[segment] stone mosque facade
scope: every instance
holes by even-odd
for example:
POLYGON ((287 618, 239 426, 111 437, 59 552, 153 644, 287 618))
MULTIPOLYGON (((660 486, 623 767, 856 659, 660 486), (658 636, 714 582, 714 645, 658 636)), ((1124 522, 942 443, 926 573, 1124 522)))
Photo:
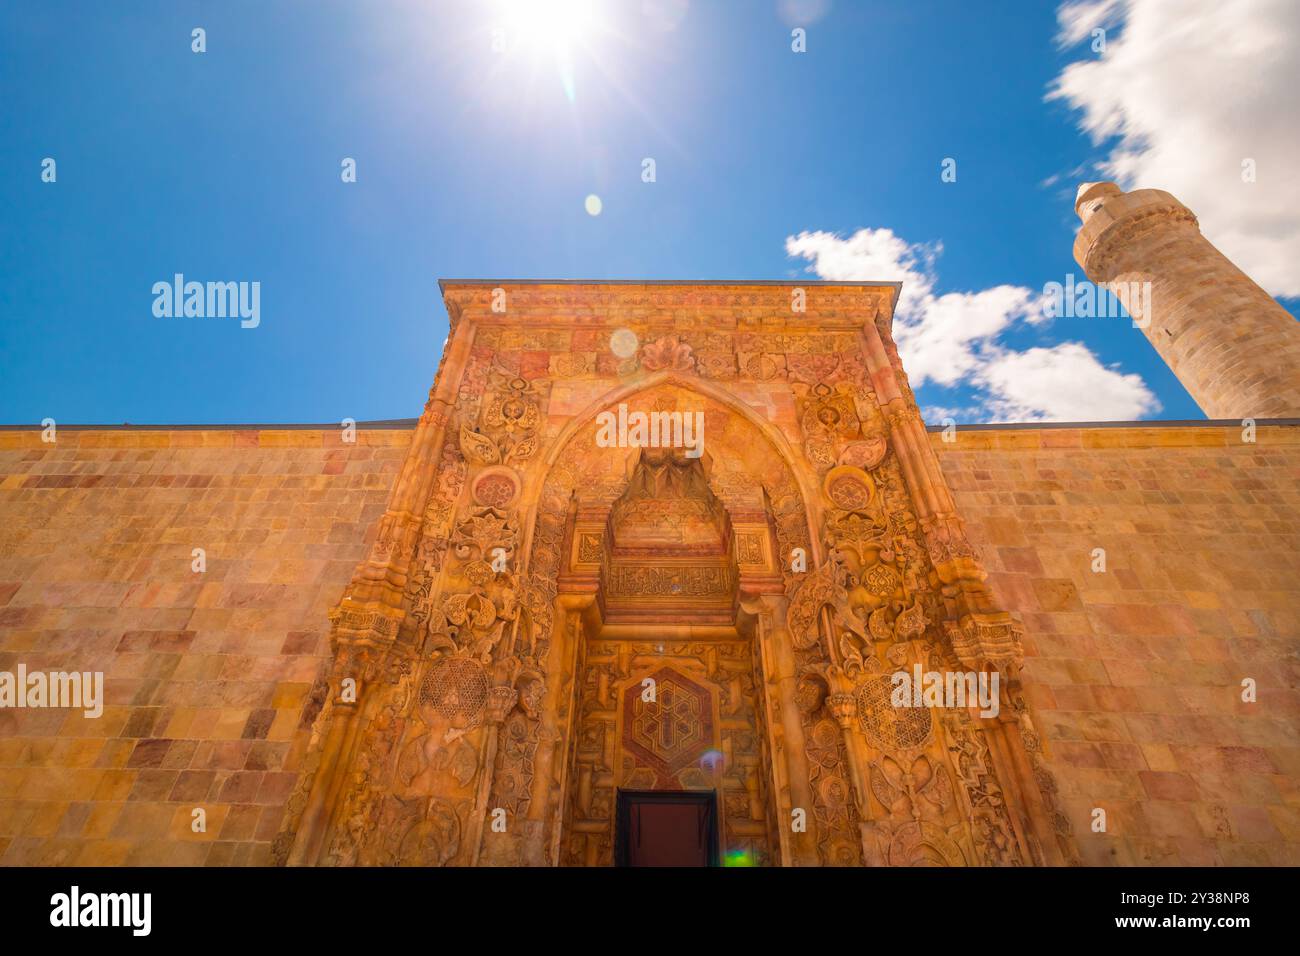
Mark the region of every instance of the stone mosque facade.
POLYGON ((1296 321, 1201 236, 1194 215, 1165 192, 1091 183, 1080 190, 1077 259, 1097 283, 1151 283, 1151 297, 1125 303, 1210 419, 1200 422, 959 427, 949 435, 924 424, 890 333, 897 283, 443 281, 451 332, 419 420, 339 427, 111 428, 0 431, 0 670, 103 672, 103 714, 56 708, 0 709, 0 864, 591 866, 658 863, 775 866, 1295 865, 1300 862, 1300 670, 1300 334, 1296 321), (900 672, 994 688, 993 704, 895 698, 900 672))

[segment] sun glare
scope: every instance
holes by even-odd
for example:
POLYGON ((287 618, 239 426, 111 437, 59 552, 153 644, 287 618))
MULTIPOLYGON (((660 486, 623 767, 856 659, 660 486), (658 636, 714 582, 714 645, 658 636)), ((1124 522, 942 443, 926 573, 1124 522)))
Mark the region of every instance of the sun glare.
POLYGON ((600 6, 595 0, 501 0, 497 15, 495 49, 513 58, 521 54, 536 67, 547 61, 553 62, 566 97, 572 104, 576 99, 575 51, 583 51, 586 57, 596 36, 606 28, 599 20, 600 6))
POLYGON ((546 52, 560 53, 588 38, 596 25, 597 13, 595 0, 503 0, 501 18, 510 45, 526 46, 546 52))
POLYGON ((643 22, 625 6, 604 0, 498 0, 483 7, 490 12, 487 26, 491 33, 491 75, 509 86, 515 106, 542 105, 558 86, 571 107, 578 107, 580 87, 602 90, 603 95, 626 94, 627 88, 621 74, 634 66, 646 52, 641 36, 629 24, 643 22))

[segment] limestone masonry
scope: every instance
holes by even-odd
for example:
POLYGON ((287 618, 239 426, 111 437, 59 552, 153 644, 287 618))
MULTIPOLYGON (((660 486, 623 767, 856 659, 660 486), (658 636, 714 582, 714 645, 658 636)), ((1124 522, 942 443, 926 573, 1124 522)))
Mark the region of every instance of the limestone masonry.
POLYGON ((732 866, 1300 864, 1300 752, 1296 652, 1300 631, 1300 437, 1296 323, 1206 243, 1172 196, 1099 184, 1081 190, 1079 258, 1095 280, 1155 282, 1148 335, 1210 413, 1275 421, 925 429, 891 335, 896 283, 443 282, 451 332, 420 419, 358 428, 118 428, 0 429, 0 672, 103 674, 102 710, 0 704, 0 864, 602 866, 668 847, 732 866), (949 680, 948 697, 892 696, 898 672, 949 680), (668 818, 695 821, 658 844, 628 837, 668 818), (950 699, 963 679, 990 699, 950 699))
MULTIPOLYGON (((41 444, 38 432, 0 432, 0 668, 99 668, 108 674, 109 706, 98 722, 71 711, 0 711, 0 864, 266 864, 306 750, 329 659, 327 614, 372 542, 412 429, 358 432, 356 445, 341 445, 338 431, 62 431, 57 448, 41 444), (195 540, 208 547, 208 571, 200 582, 190 570, 195 540), (207 833, 191 832, 193 807, 208 807, 207 833)), ((1256 445, 1243 445, 1234 426, 958 430, 954 444, 929 436, 998 602, 1025 620, 1025 690, 1084 863, 1300 863, 1294 647, 1299 629, 1300 427, 1262 426, 1256 445), (1261 705, 1239 703, 1239 674, 1258 678, 1261 705), (1109 833, 1088 830, 1093 806, 1109 810, 1109 833), (1107 548, 1108 572, 1090 571, 1093 547, 1107 548)))

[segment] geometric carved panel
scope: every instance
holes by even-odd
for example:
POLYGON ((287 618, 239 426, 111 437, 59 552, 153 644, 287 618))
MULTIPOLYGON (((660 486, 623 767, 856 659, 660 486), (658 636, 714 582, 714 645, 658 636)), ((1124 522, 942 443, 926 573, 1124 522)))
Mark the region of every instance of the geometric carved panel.
POLYGON ((419 698, 421 703, 432 707, 438 715, 461 725, 478 726, 487 700, 489 682, 486 670, 475 660, 468 658, 442 658, 431 666, 420 687, 419 698))
POLYGON ((665 777, 671 777, 706 753, 712 747, 713 735, 712 701, 710 691, 669 667, 664 667, 650 676, 655 682, 655 700, 651 702, 641 699, 645 688, 640 681, 632 683, 624 693, 624 723, 622 735, 624 747, 665 777))
POLYGON ((930 708, 909 706, 897 707, 892 703, 893 681, 891 674, 868 678, 858 689, 857 702, 861 727, 872 744, 879 749, 892 752, 923 746, 931 738, 932 718, 930 708))

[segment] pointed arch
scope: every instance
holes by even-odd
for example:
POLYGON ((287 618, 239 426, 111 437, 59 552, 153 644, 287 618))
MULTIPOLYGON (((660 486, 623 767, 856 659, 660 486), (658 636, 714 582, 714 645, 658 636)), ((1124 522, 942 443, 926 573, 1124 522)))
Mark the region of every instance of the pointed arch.
POLYGON ((574 438, 595 419, 599 413, 641 394, 665 385, 677 387, 712 401, 732 412, 756 431, 766 441, 790 478, 799 495, 805 518, 810 561, 815 565, 822 563, 821 546, 816 529, 820 524, 821 505, 817 490, 796 463, 795 453, 786 437, 778 429, 732 392, 698 376, 671 370, 661 370, 634 381, 619 384, 589 403, 566 423, 542 459, 542 466, 529 474, 522 498, 529 503, 525 523, 524 554, 530 554, 542 500, 541 490, 556 464, 574 438))

